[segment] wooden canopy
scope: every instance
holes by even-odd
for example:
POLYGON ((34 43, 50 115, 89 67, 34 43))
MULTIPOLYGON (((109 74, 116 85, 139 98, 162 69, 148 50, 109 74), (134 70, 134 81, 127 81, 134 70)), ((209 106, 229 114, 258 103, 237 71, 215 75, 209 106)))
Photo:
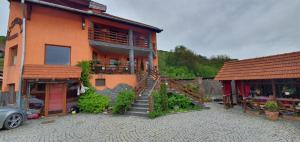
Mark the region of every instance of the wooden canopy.
POLYGON ((24 72, 23 77, 26 79, 79 79, 81 76, 81 70, 79 67, 73 66, 67 66, 49 65, 24 65, 24 72))
POLYGON ((215 80, 252 80, 275 79, 300 78, 300 50, 299 52, 295 52, 263 57, 250 59, 235 61, 226 62, 219 72, 215 78, 215 80))

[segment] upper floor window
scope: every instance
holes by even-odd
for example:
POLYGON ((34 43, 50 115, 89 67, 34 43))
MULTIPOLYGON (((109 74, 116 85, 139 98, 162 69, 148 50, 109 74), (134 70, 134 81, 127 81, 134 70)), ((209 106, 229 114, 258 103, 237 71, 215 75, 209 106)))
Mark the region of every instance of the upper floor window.
POLYGON ((70 65, 70 47, 59 46, 51 45, 46 45, 45 62, 45 64, 54 65, 70 65))
POLYGON ((12 47, 11 47, 9 51, 10 53, 10 60, 9 58, 10 62, 10 65, 15 65, 17 61, 17 51, 18 47, 16 46, 12 47))

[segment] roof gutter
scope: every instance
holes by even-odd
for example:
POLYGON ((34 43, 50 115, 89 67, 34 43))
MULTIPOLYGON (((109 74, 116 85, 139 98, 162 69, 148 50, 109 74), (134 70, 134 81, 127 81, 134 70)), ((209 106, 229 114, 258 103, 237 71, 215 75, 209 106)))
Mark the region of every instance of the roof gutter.
POLYGON ((52 3, 39 0, 27 0, 25 1, 29 2, 42 5, 53 7, 69 11, 79 13, 88 15, 93 16, 97 16, 102 18, 109 19, 115 21, 124 23, 145 28, 149 29, 154 30, 154 31, 159 33, 163 31, 162 29, 158 28, 148 25, 141 25, 137 23, 124 20, 120 19, 119 19, 105 15, 93 13, 92 11, 87 11, 81 10, 74 8, 69 7, 57 4, 52 3))
POLYGON ((21 58, 20 69, 19 86, 19 91, 17 95, 18 95, 17 98, 17 104, 19 108, 23 107, 22 104, 22 92, 23 88, 22 90, 23 84, 23 76, 24 60, 26 44, 26 23, 25 8, 26 8, 25 5, 25 0, 21 0, 22 5, 23 5, 22 9, 23 13, 22 24, 22 41, 21 58))

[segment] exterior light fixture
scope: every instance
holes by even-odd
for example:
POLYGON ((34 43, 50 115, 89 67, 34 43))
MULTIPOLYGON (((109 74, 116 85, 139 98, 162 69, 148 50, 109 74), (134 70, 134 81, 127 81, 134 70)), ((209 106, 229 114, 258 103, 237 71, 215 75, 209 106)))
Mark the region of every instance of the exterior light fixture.
POLYGON ((82 30, 85 30, 86 25, 85 20, 84 16, 83 18, 82 16, 82 30))

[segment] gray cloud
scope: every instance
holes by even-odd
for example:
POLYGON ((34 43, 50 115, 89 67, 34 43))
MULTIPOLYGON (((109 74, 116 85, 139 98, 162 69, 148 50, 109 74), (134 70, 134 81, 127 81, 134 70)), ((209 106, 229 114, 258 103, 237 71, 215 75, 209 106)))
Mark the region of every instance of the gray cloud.
POLYGON ((8 22, 9 12, 9 2, 6 0, 1 0, 0 5, 0 35, 6 35, 8 22))
MULTIPOLYGON (((209 57, 218 54, 226 54, 232 57, 241 59, 281 53, 296 51, 300 51, 300 15, 300 0, 188 0, 184 1, 180 0, 106 0, 95 0, 108 6, 108 13, 142 22, 165 29, 162 33, 158 34, 158 43, 159 49, 166 50, 172 49, 177 45, 184 45, 198 53, 209 57)), ((8 3, 3 1, 0 6, 1 18, 1 26, 6 19, 1 15, 7 15, 7 11, 3 10, 4 7, 2 3, 8 3)), ((6 33, 6 29, 0 28, 1 34, 6 33)))

